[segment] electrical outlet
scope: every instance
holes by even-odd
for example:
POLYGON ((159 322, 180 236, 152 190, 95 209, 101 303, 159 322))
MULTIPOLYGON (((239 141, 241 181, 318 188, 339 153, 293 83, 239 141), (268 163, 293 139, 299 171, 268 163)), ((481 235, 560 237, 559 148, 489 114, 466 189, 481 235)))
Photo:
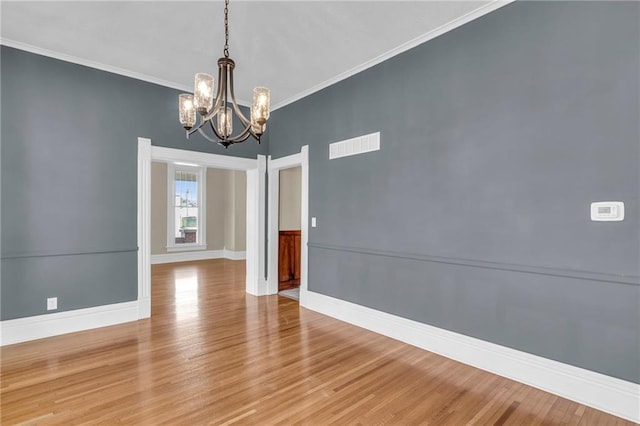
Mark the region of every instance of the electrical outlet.
POLYGON ((47 298, 47 310, 57 310, 57 297, 53 297, 51 298, 47 298))

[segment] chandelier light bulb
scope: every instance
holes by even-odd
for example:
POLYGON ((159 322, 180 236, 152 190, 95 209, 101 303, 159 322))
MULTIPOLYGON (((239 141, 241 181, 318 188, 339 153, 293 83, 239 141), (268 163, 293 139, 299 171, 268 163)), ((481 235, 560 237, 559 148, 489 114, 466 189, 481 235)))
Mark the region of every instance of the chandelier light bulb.
POLYGON ((198 73, 195 75, 194 90, 194 102, 197 112, 201 115, 206 115, 211 109, 213 105, 214 79, 211 75, 204 73, 198 73))
POLYGON ((257 135, 261 135, 265 132, 266 128, 266 124, 262 124, 262 125, 256 123, 252 121, 251 126, 253 134, 254 133, 257 135))
POLYGON ((260 125, 264 125, 268 119, 270 114, 270 89, 263 87, 255 87, 253 93, 253 101, 251 110, 252 114, 252 121, 260 125))
POLYGON ((231 135, 233 129, 232 122, 232 112, 230 107, 225 108, 221 107, 217 114, 218 120, 218 132, 225 137, 231 135))
POLYGON ((188 130, 192 128, 196 121, 196 111, 194 105, 193 99, 193 95, 189 94, 179 94, 179 119, 184 128, 188 130))

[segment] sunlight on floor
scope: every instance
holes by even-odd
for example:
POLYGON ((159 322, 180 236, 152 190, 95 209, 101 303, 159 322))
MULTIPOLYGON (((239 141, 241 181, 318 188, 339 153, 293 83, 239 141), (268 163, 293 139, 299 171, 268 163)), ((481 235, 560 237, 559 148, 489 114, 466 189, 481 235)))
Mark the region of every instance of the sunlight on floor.
POLYGON ((197 269, 193 268, 188 268, 184 269, 180 268, 174 271, 175 310, 177 321, 195 318, 199 316, 199 283, 197 269))

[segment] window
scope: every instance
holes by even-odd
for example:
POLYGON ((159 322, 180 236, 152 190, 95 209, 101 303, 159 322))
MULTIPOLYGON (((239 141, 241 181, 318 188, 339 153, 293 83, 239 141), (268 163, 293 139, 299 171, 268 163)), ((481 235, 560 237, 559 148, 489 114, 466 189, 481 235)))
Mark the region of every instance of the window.
POLYGON ((206 248, 205 192, 206 168, 202 167, 170 163, 168 167, 167 228, 167 251, 191 250, 201 250, 206 248))

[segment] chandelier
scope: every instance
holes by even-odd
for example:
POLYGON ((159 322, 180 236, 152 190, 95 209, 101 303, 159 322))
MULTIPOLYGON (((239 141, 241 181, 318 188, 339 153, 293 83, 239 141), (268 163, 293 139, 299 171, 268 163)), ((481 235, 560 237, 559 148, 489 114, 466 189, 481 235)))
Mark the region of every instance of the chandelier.
POLYGON ((229 0, 225 0, 224 16, 225 34, 224 57, 218 59, 218 89, 214 99, 214 77, 208 74, 200 73, 195 74, 194 94, 179 94, 179 120, 185 129, 187 138, 197 131, 208 140, 220 144, 226 148, 230 145, 243 142, 250 137, 255 138, 260 144, 260 136, 264 133, 270 112, 270 89, 263 87, 254 88, 249 120, 245 117, 237 103, 234 91, 233 71, 236 63, 229 57, 229 49, 228 10, 229 0), (234 113, 242 127, 241 131, 233 136, 233 117, 234 113), (208 123, 215 137, 212 137, 204 131, 208 123), (194 127, 196 120, 196 112, 200 117, 200 123, 194 127))

